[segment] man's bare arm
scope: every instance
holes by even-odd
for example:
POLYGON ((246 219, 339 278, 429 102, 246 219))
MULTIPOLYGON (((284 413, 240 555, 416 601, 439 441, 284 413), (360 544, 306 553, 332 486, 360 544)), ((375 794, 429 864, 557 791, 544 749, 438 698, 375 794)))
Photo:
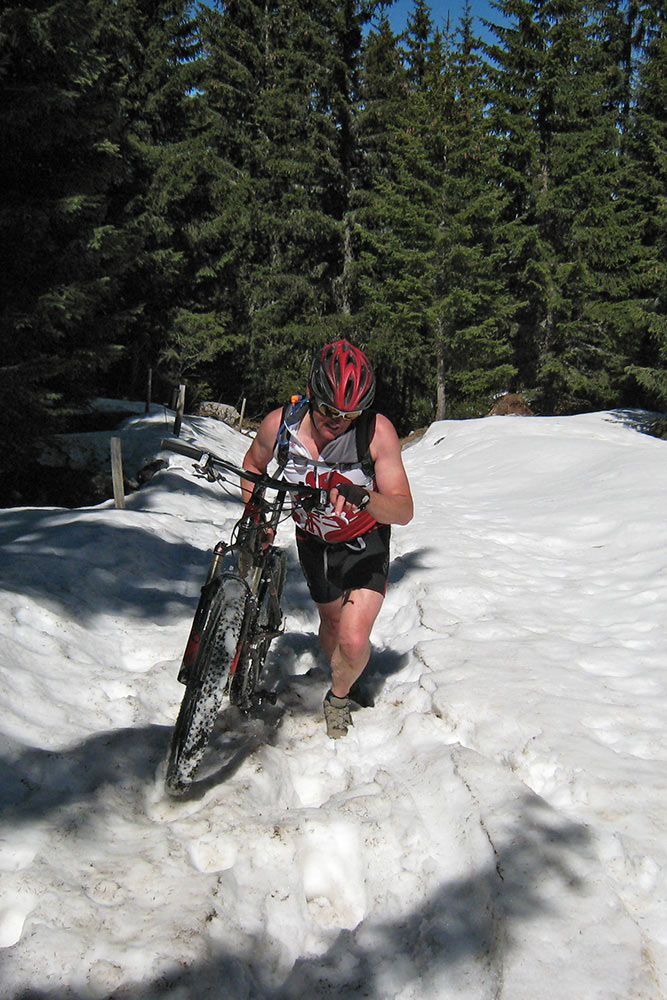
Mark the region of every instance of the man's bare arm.
MULTIPOLYGON (((376 490, 370 493, 370 501, 365 509, 381 524, 407 524, 412 519, 414 511, 411 491, 402 460, 400 442, 393 426, 389 420, 381 414, 377 414, 375 432, 371 446, 371 455, 375 464, 376 490)), ((337 491, 332 490, 331 499, 338 514, 347 507, 351 507, 337 491)))
MULTIPOLYGON (((244 468, 251 472, 264 473, 272 459, 282 416, 282 409, 277 409, 268 414, 262 422, 253 441, 244 458, 242 464, 244 468)), ((244 503, 252 497, 253 483, 248 480, 241 480, 244 503)))

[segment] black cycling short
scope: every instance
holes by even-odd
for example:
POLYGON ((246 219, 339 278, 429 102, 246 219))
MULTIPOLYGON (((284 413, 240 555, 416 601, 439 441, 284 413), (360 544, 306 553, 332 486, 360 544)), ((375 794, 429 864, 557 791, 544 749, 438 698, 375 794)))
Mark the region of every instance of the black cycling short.
POLYGON ((297 529, 296 535, 300 563, 312 598, 318 604, 328 603, 338 599, 352 589, 368 589, 385 595, 389 568, 390 525, 379 525, 370 531, 348 542, 334 543, 325 543, 314 536, 297 529))

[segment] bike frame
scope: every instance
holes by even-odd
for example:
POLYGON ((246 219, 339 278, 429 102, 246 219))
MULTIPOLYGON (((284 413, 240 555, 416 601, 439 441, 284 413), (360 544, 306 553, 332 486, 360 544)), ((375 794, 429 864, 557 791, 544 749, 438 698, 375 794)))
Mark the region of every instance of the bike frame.
POLYGON ((329 499, 326 491, 248 471, 201 449, 177 440, 162 441, 162 447, 195 459, 195 473, 212 482, 226 482, 225 474, 231 473, 245 484, 252 483, 252 498, 234 529, 230 545, 223 541, 216 545, 202 590, 179 676, 186 688, 174 727, 165 773, 165 786, 169 794, 182 795, 186 793, 202 760, 225 696, 242 711, 249 712, 265 699, 275 701, 274 693, 257 691, 259 678, 272 638, 282 630, 283 622, 280 600, 285 574, 285 552, 272 544, 288 493, 306 509, 325 509, 329 499), (276 491, 275 499, 266 501, 266 490, 276 491))
MULTIPOLYGON (((245 664, 259 657, 263 645, 282 632, 284 628, 278 581, 275 576, 274 567, 280 568, 280 549, 264 541, 269 531, 275 537, 288 492, 312 509, 325 506, 329 499, 326 491, 300 484, 294 484, 262 474, 252 473, 212 454, 177 440, 162 441, 162 447, 198 460, 195 466, 196 473, 211 481, 225 482, 225 471, 253 483, 252 508, 264 512, 264 519, 255 522, 247 509, 233 530, 231 544, 220 540, 214 548, 206 580, 203 586, 178 676, 179 681, 186 684, 196 680, 199 646, 213 599, 227 578, 241 581, 248 594, 242 632, 226 689, 231 693, 236 671, 242 657, 245 664), (278 629, 258 629, 258 616, 267 596, 272 619, 281 624, 278 629), (267 489, 276 490, 276 498, 269 503, 264 499, 267 489)), ((240 707, 250 710, 255 690, 242 692, 240 707)))

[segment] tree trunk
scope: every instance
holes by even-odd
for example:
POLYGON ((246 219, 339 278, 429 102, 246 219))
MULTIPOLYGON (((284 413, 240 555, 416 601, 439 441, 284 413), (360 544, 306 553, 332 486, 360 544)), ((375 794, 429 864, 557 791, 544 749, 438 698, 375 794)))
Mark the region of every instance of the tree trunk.
POLYGON ((444 339, 441 319, 438 323, 437 354, 436 385, 436 404, 435 421, 445 419, 446 409, 445 375, 444 352, 443 344, 444 339))

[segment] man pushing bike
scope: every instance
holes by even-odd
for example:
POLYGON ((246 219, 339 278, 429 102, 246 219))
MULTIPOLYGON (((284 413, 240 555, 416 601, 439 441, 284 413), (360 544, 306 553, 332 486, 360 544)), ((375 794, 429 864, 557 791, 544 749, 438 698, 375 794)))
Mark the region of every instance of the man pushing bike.
MULTIPOLYGON (((263 420, 242 464, 250 472, 263 474, 274 457, 279 463, 282 477, 293 483, 303 483, 329 491, 329 506, 322 512, 293 508, 300 564, 320 617, 319 642, 331 665, 331 686, 324 699, 324 712, 328 736, 335 739, 346 734, 351 722, 349 693, 370 659, 370 635, 386 592, 389 564, 390 524, 407 524, 413 516, 413 503, 396 430, 386 417, 369 411, 375 395, 375 375, 366 354, 345 340, 339 340, 318 350, 311 365, 306 398, 294 397, 290 406, 272 411, 263 420)), ((244 497, 249 500, 252 485, 244 480, 244 497)))

